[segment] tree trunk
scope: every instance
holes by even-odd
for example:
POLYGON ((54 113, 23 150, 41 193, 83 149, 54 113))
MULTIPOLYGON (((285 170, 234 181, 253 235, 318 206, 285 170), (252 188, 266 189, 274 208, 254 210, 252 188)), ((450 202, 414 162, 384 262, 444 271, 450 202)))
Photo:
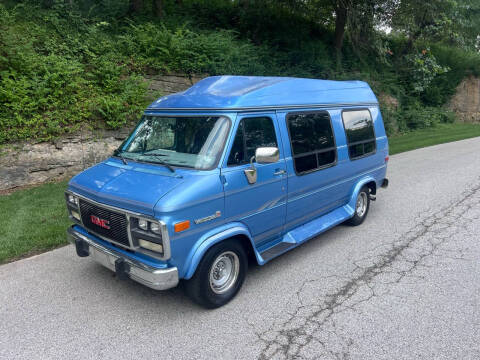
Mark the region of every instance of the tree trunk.
POLYGON ((153 5, 154 3, 154 8, 155 14, 158 18, 162 18, 164 15, 163 0, 154 0, 153 5))
POLYGON ((131 0, 130 4, 130 8, 131 12, 137 13, 141 11, 143 8, 143 0, 131 0))
POLYGON ((250 0, 239 0, 239 5, 240 7, 245 9, 249 8, 250 2, 250 0))
POLYGON ((342 50, 344 39, 346 22, 347 20, 348 10, 346 4, 346 0, 337 0, 336 5, 335 12, 336 16, 335 23, 335 34, 334 45, 336 50, 337 60, 337 67, 341 67, 342 50))

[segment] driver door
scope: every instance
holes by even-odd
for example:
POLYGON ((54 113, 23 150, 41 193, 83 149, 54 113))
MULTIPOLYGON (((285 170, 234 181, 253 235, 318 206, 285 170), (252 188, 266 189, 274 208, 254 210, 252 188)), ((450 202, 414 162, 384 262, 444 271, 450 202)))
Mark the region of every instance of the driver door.
POLYGON ((282 233, 286 216, 286 205, 287 185, 286 166, 275 113, 264 113, 251 115, 238 115, 236 123, 235 136, 230 143, 229 154, 222 169, 222 174, 224 178, 225 206, 226 217, 231 221, 239 221, 244 223, 249 229, 257 246, 279 237, 282 233), (250 184, 244 171, 251 168, 250 160, 258 147, 278 147, 280 156, 278 162, 266 164, 253 163, 257 171, 256 183, 250 184))

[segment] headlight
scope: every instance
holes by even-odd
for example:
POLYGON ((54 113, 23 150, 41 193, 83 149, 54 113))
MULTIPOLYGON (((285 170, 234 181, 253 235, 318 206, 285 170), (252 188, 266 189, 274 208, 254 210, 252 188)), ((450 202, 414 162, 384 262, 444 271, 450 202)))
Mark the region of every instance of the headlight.
POLYGON ((147 231, 148 229, 148 221, 144 219, 139 219, 139 220, 138 224, 140 229, 147 231))
POLYGON ((161 234, 161 231, 160 224, 152 222, 151 224, 150 222, 150 230, 155 233, 157 234, 161 234))
POLYGON ((138 220, 138 228, 145 231, 150 231, 156 234, 161 235, 161 228, 159 223, 154 221, 150 221, 146 219, 140 218, 138 220))
MULTIPOLYGON (((165 247, 163 235, 164 229, 162 223, 154 219, 135 217, 130 217, 130 231, 134 246, 139 247, 141 252, 142 249, 157 253, 164 255, 164 251, 169 247, 165 247)), ((168 241, 168 236, 166 233, 165 235, 168 241)))
POLYGON ((69 211, 70 219, 76 223, 81 223, 81 219, 79 205, 79 198, 73 194, 66 192, 65 195, 66 202, 68 213, 69 211))
POLYGON ((68 199, 69 203, 74 204, 72 205, 78 206, 79 202, 78 203, 78 198, 75 196, 71 194, 68 194, 68 199))

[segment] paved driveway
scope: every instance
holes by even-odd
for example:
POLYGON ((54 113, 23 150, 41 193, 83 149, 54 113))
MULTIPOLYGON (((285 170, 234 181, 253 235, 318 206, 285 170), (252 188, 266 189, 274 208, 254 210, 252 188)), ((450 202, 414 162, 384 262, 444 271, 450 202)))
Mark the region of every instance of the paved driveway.
POLYGON ((185 297, 181 288, 165 292, 156 292, 130 281, 120 281, 110 272, 90 260, 77 258, 71 245, 36 257, 0 266, 0 359, 47 359, 215 359, 350 358, 354 359, 431 358, 480 358, 480 138, 476 138, 391 156, 389 168, 390 188, 380 191, 365 223, 358 227, 339 226, 264 266, 250 269, 246 282, 238 297, 222 308, 209 312, 194 305, 185 297))

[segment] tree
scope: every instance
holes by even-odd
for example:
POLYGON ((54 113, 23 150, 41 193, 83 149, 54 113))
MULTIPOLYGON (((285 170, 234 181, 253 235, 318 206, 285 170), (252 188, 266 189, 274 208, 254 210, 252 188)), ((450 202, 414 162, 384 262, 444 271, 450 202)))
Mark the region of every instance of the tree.
POLYGON ((154 12, 157 17, 162 18, 164 15, 164 7, 163 0, 154 0, 153 2, 154 12))
POLYGON ((471 50, 479 50, 480 40, 480 2, 477 0, 459 0, 457 10, 453 19, 453 35, 451 40, 455 43, 471 50))
POLYGON ((130 11, 133 12, 137 13, 141 11, 143 8, 143 0, 131 0, 130 5, 130 11))
POLYGON ((436 41, 441 41, 450 37, 454 26, 452 19, 458 10, 457 1, 453 0, 431 0, 427 1, 407 0, 402 0, 395 12, 392 19, 392 28, 398 32, 403 33, 408 37, 407 47, 404 52, 409 52, 412 48, 415 42, 420 39, 426 39, 436 41))
POLYGON ((342 49, 344 40, 346 23, 347 23, 348 10, 350 6, 350 0, 336 0, 335 9, 335 32, 334 45, 337 52, 337 56, 340 56, 342 49))

